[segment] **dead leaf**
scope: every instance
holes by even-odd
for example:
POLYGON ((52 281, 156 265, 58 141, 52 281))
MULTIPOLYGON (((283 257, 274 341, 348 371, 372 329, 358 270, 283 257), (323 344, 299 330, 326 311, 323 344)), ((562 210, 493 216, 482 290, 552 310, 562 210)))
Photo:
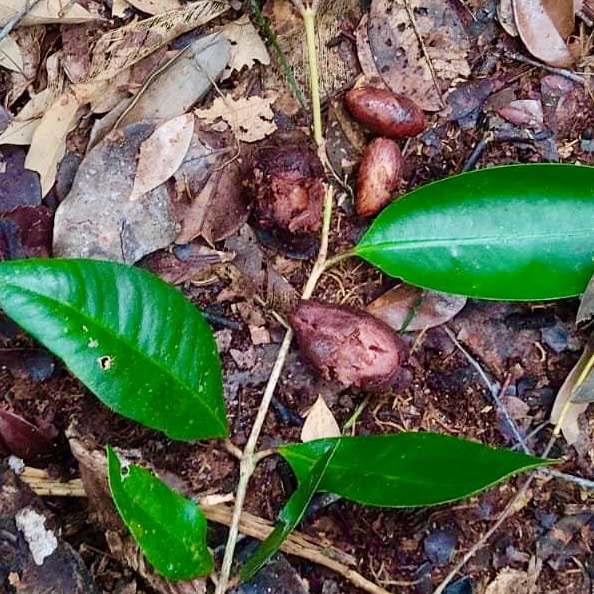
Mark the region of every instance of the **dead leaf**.
POLYGON ((429 111, 440 111, 444 106, 443 95, 449 90, 453 79, 470 76, 470 67, 467 60, 470 45, 468 37, 455 9, 445 0, 372 0, 367 31, 371 52, 376 68, 375 72, 365 73, 373 76, 379 74, 392 91, 409 97, 423 109, 429 111))
POLYGON ((574 59, 555 22, 546 10, 544 0, 512 0, 516 25, 520 36, 527 49, 537 58, 552 66, 559 67, 566 67, 573 64, 574 59))
POLYGON ((9 35, 0 41, 0 67, 17 72, 22 72, 24 68, 24 61, 21 49, 13 37, 9 35))
POLYGON ((210 0, 198 0, 185 5, 183 9, 171 11, 140 21, 135 21, 123 27, 106 33, 96 43, 88 79, 107 80, 136 63, 185 32, 203 25, 226 12, 230 7, 227 3, 210 0))
POLYGON ((562 38, 566 40, 573 32, 575 26, 576 0, 542 0, 544 9, 554 24, 562 38))
POLYGON ((151 80, 149 85, 141 90, 141 97, 136 97, 133 106, 125 114, 119 123, 119 127, 145 120, 162 119, 170 119, 186 113, 191 107, 205 95, 212 86, 212 82, 219 78, 230 56, 230 45, 221 34, 212 34, 194 41, 187 50, 172 62, 166 69, 151 80))
POLYGON ((420 289, 403 283, 389 290, 367 306, 368 312, 384 321, 393 328, 399 332, 405 324, 407 331, 416 331, 434 327, 446 323, 462 310, 466 303, 466 298, 458 295, 453 295, 420 289))
MULTIPOLYGON (((359 0, 321 0, 316 11, 316 44, 318 52, 319 71, 323 74, 320 80, 320 90, 322 98, 327 97, 343 89, 358 74, 359 68, 353 45, 343 32, 353 30, 361 17, 361 8, 359 0)), ((307 50, 303 30, 303 21, 293 4, 284 0, 269 0, 263 8, 263 13, 276 37, 279 46, 286 57, 299 89, 304 97, 309 97, 309 73, 307 61, 307 50)), ((272 67, 264 70, 264 90, 280 95, 287 89, 286 76, 278 57, 275 52, 272 57, 272 67)))
POLYGON ((540 572, 540 567, 534 567, 535 563, 532 563, 528 572, 518 570, 508 567, 501 569, 493 581, 485 589, 484 594, 531 594, 534 590, 534 586, 540 572))
POLYGON ((248 225, 244 225, 237 234, 231 236, 225 242, 225 250, 234 252, 236 256, 233 262, 230 274, 233 280, 238 286, 243 297, 258 294, 272 308, 282 313, 287 313, 293 310, 299 298, 297 291, 266 259, 263 251, 260 247, 253 231, 248 225))
POLYGON ((271 106, 275 98, 265 98, 257 96, 234 98, 228 95, 224 97, 217 97, 209 108, 195 110, 196 116, 211 124, 220 118, 228 124, 237 139, 244 142, 254 142, 260 140, 273 133, 277 128, 271 106))
POLYGON ((224 36, 231 44, 231 57, 221 79, 224 80, 230 77, 234 71, 240 72, 245 67, 251 69, 256 62, 265 65, 270 65, 270 56, 264 42, 246 14, 239 19, 226 25, 221 31, 224 36))
POLYGON ((594 316, 594 275, 588 285, 581 299, 576 319, 578 325, 584 324, 590 322, 594 316))
POLYGON ((137 156, 140 145, 154 132, 154 124, 143 123, 129 126, 113 132, 89 152, 83 160, 76 174, 71 191, 57 209, 55 218, 53 252, 56 257, 95 258, 132 263, 149 253, 170 245, 178 234, 178 226, 173 213, 169 192, 165 184, 154 189, 143 196, 142 200, 130 201, 137 163, 137 156))
MULTIPOLYGON (((20 27, 60 23, 65 24, 74 24, 87 22, 98 18, 80 5, 74 2, 69 2, 65 3, 61 0, 44 0, 38 3, 31 9, 26 11, 25 15, 19 22, 20 27)), ((21 13, 27 6, 28 0, 1 0, 0 5, 0 26, 4 26, 9 21, 17 14, 21 13)))
POLYGON ((77 84, 86 78, 90 65, 90 50, 93 40, 93 33, 98 26, 94 23, 89 23, 72 26, 61 26, 61 33, 62 43, 64 54, 63 67, 70 81, 77 84))
POLYGON ((112 8, 111 13, 112 17, 125 18, 127 14, 131 8, 130 4, 124 0, 112 0, 112 8))
POLYGON ((302 429, 300 438, 302 442, 312 441, 318 439, 340 437, 341 433, 339 426, 334 416, 328 407, 323 397, 319 396, 314 404, 308 413, 302 429))
POLYGON ((11 37, 17 42, 22 58, 22 63, 19 71, 11 71, 10 76, 10 81, 4 102, 7 107, 11 107, 25 92, 29 90, 34 80, 36 79, 41 60, 41 44, 45 34, 44 27, 28 27, 17 29, 12 32, 11 37))
POLYGON ((150 137, 141 144, 140 149, 136 174, 130 200, 136 200, 146 193, 168 180, 180 166, 188 150, 192 138, 194 127, 194 117, 191 113, 169 120, 158 126, 150 137))
POLYGON ((171 11, 180 9, 183 5, 177 0, 128 0, 129 4, 133 6, 140 11, 150 15, 156 15, 171 11))
POLYGON ((6 129, 0 136, 0 145, 30 145, 34 134, 41 120, 40 118, 30 120, 23 121, 13 120, 6 129))
POLYGON ((542 102, 538 99, 524 99, 522 100, 514 100, 507 104, 500 107, 496 110, 499 115, 513 124, 517 126, 530 128, 540 132, 544 127, 544 116, 542 102))
POLYGON ((66 150, 66 136, 74 127, 77 123, 80 105, 73 93, 67 92, 54 102, 42 118, 33 135, 31 146, 26 159, 25 168, 39 172, 43 196, 47 195, 54 183, 57 171, 57 167, 66 150))
MULTIPOLYGON (((559 422, 561 413, 567 402, 571 397, 577 381, 588 363, 594 354, 594 349, 591 345, 587 345, 582 355, 565 380, 559 391, 555 400, 551 414, 550 422, 555 425, 559 422)), ((568 444, 573 445, 578 441, 581 435, 579 424, 579 416, 585 412, 588 406, 587 403, 580 404, 572 403, 564 415, 563 421, 561 425, 562 432, 568 444)))
POLYGON ((512 0, 500 0, 497 6, 497 17, 502 27, 510 36, 515 37, 519 35, 516 25, 513 11, 512 0))

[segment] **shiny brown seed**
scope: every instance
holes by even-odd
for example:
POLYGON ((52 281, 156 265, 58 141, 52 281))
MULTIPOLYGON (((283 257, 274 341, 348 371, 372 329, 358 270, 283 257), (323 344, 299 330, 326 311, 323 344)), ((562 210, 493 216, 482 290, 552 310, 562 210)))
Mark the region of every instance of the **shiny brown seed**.
POLYGON ((378 389, 389 385, 395 377, 401 365, 405 351, 404 344, 392 329, 384 323, 367 313, 348 307, 315 303, 310 301, 302 301, 291 316, 290 321, 295 332, 298 344, 303 354, 321 373, 324 377, 335 379, 346 386, 353 386, 368 390, 378 389))
POLYGON ((410 99, 406 96, 395 94, 385 89, 368 86, 349 90, 345 95, 345 101, 348 109, 357 120, 373 132, 389 138, 396 138, 413 136, 423 131, 427 124, 423 111, 410 99))
POLYGON ((402 161, 401 152, 396 142, 387 138, 376 138, 368 146, 363 156, 359 169, 355 202, 356 212, 361 216, 370 217, 376 214, 393 199, 393 194, 399 185, 402 161))

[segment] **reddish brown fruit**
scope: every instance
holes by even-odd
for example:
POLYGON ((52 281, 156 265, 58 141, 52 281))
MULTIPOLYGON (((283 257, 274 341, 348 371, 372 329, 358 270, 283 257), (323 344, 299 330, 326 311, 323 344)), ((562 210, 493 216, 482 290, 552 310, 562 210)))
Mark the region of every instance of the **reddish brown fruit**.
POLYGON ((394 191, 399 187, 402 160, 401 151, 395 141, 385 138, 376 138, 368 146, 363 156, 359 169, 355 202, 356 212, 361 216, 370 217, 376 214, 392 200, 394 191))
POLYGON ((265 228, 272 229, 276 228, 293 233, 313 232, 318 230, 321 223, 322 207, 324 191, 323 182, 323 165, 307 137, 301 134, 276 133, 267 143, 255 153, 254 161, 253 178, 249 184, 254 198, 255 213, 259 224, 265 228))
POLYGON ((394 379, 400 367, 405 351, 403 343, 392 329, 384 323, 367 313, 347 307, 322 304, 306 301, 302 301, 291 316, 290 321, 295 332, 300 349, 307 359, 327 378, 334 378, 347 387, 354 386, 370 390, 376 389, 389 385, 394 379))
POLYGON ((427 124, 423 111, 410 99, 402 95, 398 95, 384 89, 368 86, 349 90, 345 95, 345 101, 348 109, 357 120, 372 131, 388 138, 397 138, 416 135, 424 130, 427 124))

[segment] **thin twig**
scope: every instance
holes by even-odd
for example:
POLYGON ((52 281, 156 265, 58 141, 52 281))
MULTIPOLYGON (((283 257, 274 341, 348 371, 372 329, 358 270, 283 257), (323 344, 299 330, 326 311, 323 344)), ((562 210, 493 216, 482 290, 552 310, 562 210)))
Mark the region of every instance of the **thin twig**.
POLYGON ((541 69, 552 73, 560 75, 583 86, 586 86, 586 80, 581 76, 569 70, 560 68, 553 67, 531 59, 521 54, 513 52, 508 52, 507 56, 512 59, 541 69))
MULTIPOLYGON (((286 360, 293 337, 293 330, 288 329, 283 339, 275 362, 267 383, 252 429, 243 453, 240 465, 240 475, 236 492, 233 515, 218 583, 214 594, 224 594, 228 586, 235 548, 237 541, 241 516, 249 481, 255 469, 256 463, 256 448, 262 427, 268 412, 271 400, 286 360)), ((315 263, 302 293, 303 299, 308 299, 312 294, 317 282, 324 270, 328 251, 328 242, 334 192, 332 187, 327 186, 324 201, 324 211, 320 249, 315 263)))

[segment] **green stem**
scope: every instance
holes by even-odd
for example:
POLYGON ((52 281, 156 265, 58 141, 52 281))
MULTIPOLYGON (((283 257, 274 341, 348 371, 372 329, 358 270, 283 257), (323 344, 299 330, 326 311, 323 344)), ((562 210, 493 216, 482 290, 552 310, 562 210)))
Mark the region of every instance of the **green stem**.
POLYGON ((307 7, 302 13, 304 24, 306 37, 310 78, 310 82, 312 109, 314 138, 319 147, 323 144, 320 92, 316 43, 315 26, 316 10, 311 7, 307 7))

